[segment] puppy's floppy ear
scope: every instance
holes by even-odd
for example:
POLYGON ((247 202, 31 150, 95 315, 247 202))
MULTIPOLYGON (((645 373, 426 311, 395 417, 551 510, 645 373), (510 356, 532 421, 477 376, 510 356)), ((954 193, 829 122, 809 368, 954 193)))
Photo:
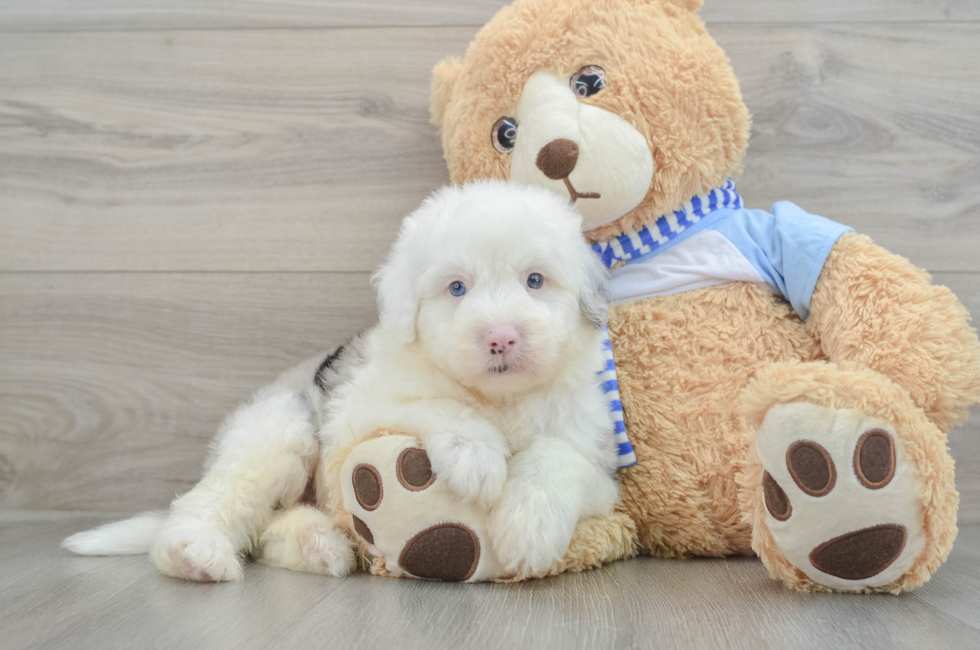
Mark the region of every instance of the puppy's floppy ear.
POLYGON ((607 322, 609 297, 608 290, 608 272, 596 253, 586 244, 587 250, 587 262, 584 266, 579 292, 579 305, 584 316, 598 329, 605 327, 607 322))
POLYGON ((395 332, 403 342, 410 343, 416 339, 416 321, 419 305, 419 297, 417 283, 417 270, 412 253, 418 229, 416 221, 410 216, 404 220, 398 237, 386 261, 374 274, 371 281, 376 291, 381 325, 387 329, 395 332))
POLYGON ((461 75, 462 63, 458 57, 448 57, 434 67, 430 98, 430 121, 433 125, 441 127, 443 123, 446 109, 450 99, 453 87, 461 75))

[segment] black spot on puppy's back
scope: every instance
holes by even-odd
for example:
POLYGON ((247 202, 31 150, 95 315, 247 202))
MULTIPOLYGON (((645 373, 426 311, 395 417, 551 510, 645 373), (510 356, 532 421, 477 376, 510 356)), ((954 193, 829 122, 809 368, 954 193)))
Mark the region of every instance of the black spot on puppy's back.
POLYGON ((319 366, 314 376, 314 382, 324 393, 328 392, 329 383, 327 381, 327 376, 331 369, 343 353, 346 345, 341 345, 324 359, 319 366))

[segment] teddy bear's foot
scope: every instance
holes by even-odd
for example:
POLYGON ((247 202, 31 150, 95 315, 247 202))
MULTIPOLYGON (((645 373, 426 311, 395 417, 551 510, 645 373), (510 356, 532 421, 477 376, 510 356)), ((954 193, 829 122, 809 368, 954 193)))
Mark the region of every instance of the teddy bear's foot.
POLYGON ((493 579, 501 575, 501 566, 488 543, 487 532, 488 509, 476 502, 461 498, 433 468, 428 455, 415 438, 407 435, 385 435, 361 443, 354 447, 340 467, 339 476, 344 509, 350 517, 350 532, 358 538, 363 548, 376 560, 372 571, 391 575, 450 581, 473 581, 493 579))
POLYGON ((907 572, 925 545, 924 512, 917 495, 923 487, 916 466, 909 460, 891 424, 851 409, 834 409, 801 402, 775 405, 768 413, 756 437, 756 449, 764 469, 762 484, 769 531, 786 559, 816 583, 839 590, 859 590, 886 586, 907 572))
POLYGON ((893 383, 868 371, 842 371, 826 364, 801 364, 781 379, 799 391, 794 400, 771 404, 762 414, 748 463, 759 462, 746 472, 755 482, 753 546, 776 577, 799 589, 826 588, 843 591, 897 591, 922 583, 947 556, 955 532, 956 493, 952 488, 952 464, 945 450, 944 437, 893 383))
POLYGON ((335 526, 331 518, 312 506, 300 506, 277 512, 260 535, 256 555, 258 561, 265 564, 292 570, 340 577, 347 575, 356 568, 356 557, 351 540, 335 526))

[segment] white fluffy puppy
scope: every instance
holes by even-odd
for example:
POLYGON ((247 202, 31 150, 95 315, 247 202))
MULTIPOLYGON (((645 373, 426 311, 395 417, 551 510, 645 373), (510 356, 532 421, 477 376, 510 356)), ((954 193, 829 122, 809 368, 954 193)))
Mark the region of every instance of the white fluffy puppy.
MULTIPOLYGON (((596 374, 602 363, 601 332, 606 315, 605 270, 580 234, 580 218, 565 201, 542 189, 491 182, 438 191, 405 221, 388 261, 375 276, 381 315, 379 326, 325 358, 311 359, 264 389, 223 424, 201 483, 173 502, 169 516, 149 514, 73 536, 64 545, 81 554, 109 554, 150 551, 160 570, 169 575, 195 580, 227 580, 241 577, 240 553, 252 552, 267 564, 334 575, 344 575, 355 566, 352 546, 327 514, 302 503, 305 485, 332 447, 349 444, 380 426, 407 430, 422 438, 434 472, 464 499, 474 499, 492 508, 490 544, 507 571, 536 574, 564 555, 579 517, 611 511, 617 497, 613 423, 596 374)), ((326 504, 324 473, 316 472, 319 505, 326 504)))
POLYGON ((581 219, 566 202, 547 191, 490 183, 439 192, 406 220, 387 263, 375 276, 382 322, 366 341, 367 363, 352 381, 336 390, 322 434, 324 447, 345 444, 381 426, 406 429, 422 437, 434 471, 460 496, 494 504, 490 530, 493 549, 508 570, 538 573, 563 556, 579 517, 610 510, 616 498, 614 427, 596 375, 602 364, 602 333, 606 313, 605 270, 580 233, 581 219))

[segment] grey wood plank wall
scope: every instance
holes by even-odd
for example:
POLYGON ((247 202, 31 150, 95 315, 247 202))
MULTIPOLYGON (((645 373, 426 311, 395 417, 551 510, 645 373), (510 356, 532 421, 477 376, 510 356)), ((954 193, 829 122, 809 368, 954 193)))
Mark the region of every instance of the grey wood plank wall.
MULTIPOLYGON (((482 25, 504 4, 499 0, 238 0, 87 0, 6 0, 0 7, 0 31, 155 30, 192 29, 301 28, 384 26, 482 25)), ((980 18, 980 9, 974 0, 706 0, 701 14, 707 22, 752 22, 775 23, 800 22, 891 22, 974 20, 980 18)))
MULTIPOLYGON (((8 0, 0 5, 0 508, 122 511, 161 506, 195 480, 210 436, 224 413, 283 368, 371 324, 376 314, 367 276, 380 260, 401 217, 447 178, 437 135, 426 115, 430 68, 445 55, 461 54, 476 31, 503 3, 498 0, 406 0, 399 2, 161 0, 8 0)), ((731 58, 754 116, 753 136, 740 189, 753 207, 787 199, 854 227, 933 272, 980 315, 980 22, 980 0, 753 0, 708 0, 702 15, 731 58)), ((960 466, 960 489, 980 495, 980 479, 968 467, 980 458, 978 416, 951 438, 960 466)))

